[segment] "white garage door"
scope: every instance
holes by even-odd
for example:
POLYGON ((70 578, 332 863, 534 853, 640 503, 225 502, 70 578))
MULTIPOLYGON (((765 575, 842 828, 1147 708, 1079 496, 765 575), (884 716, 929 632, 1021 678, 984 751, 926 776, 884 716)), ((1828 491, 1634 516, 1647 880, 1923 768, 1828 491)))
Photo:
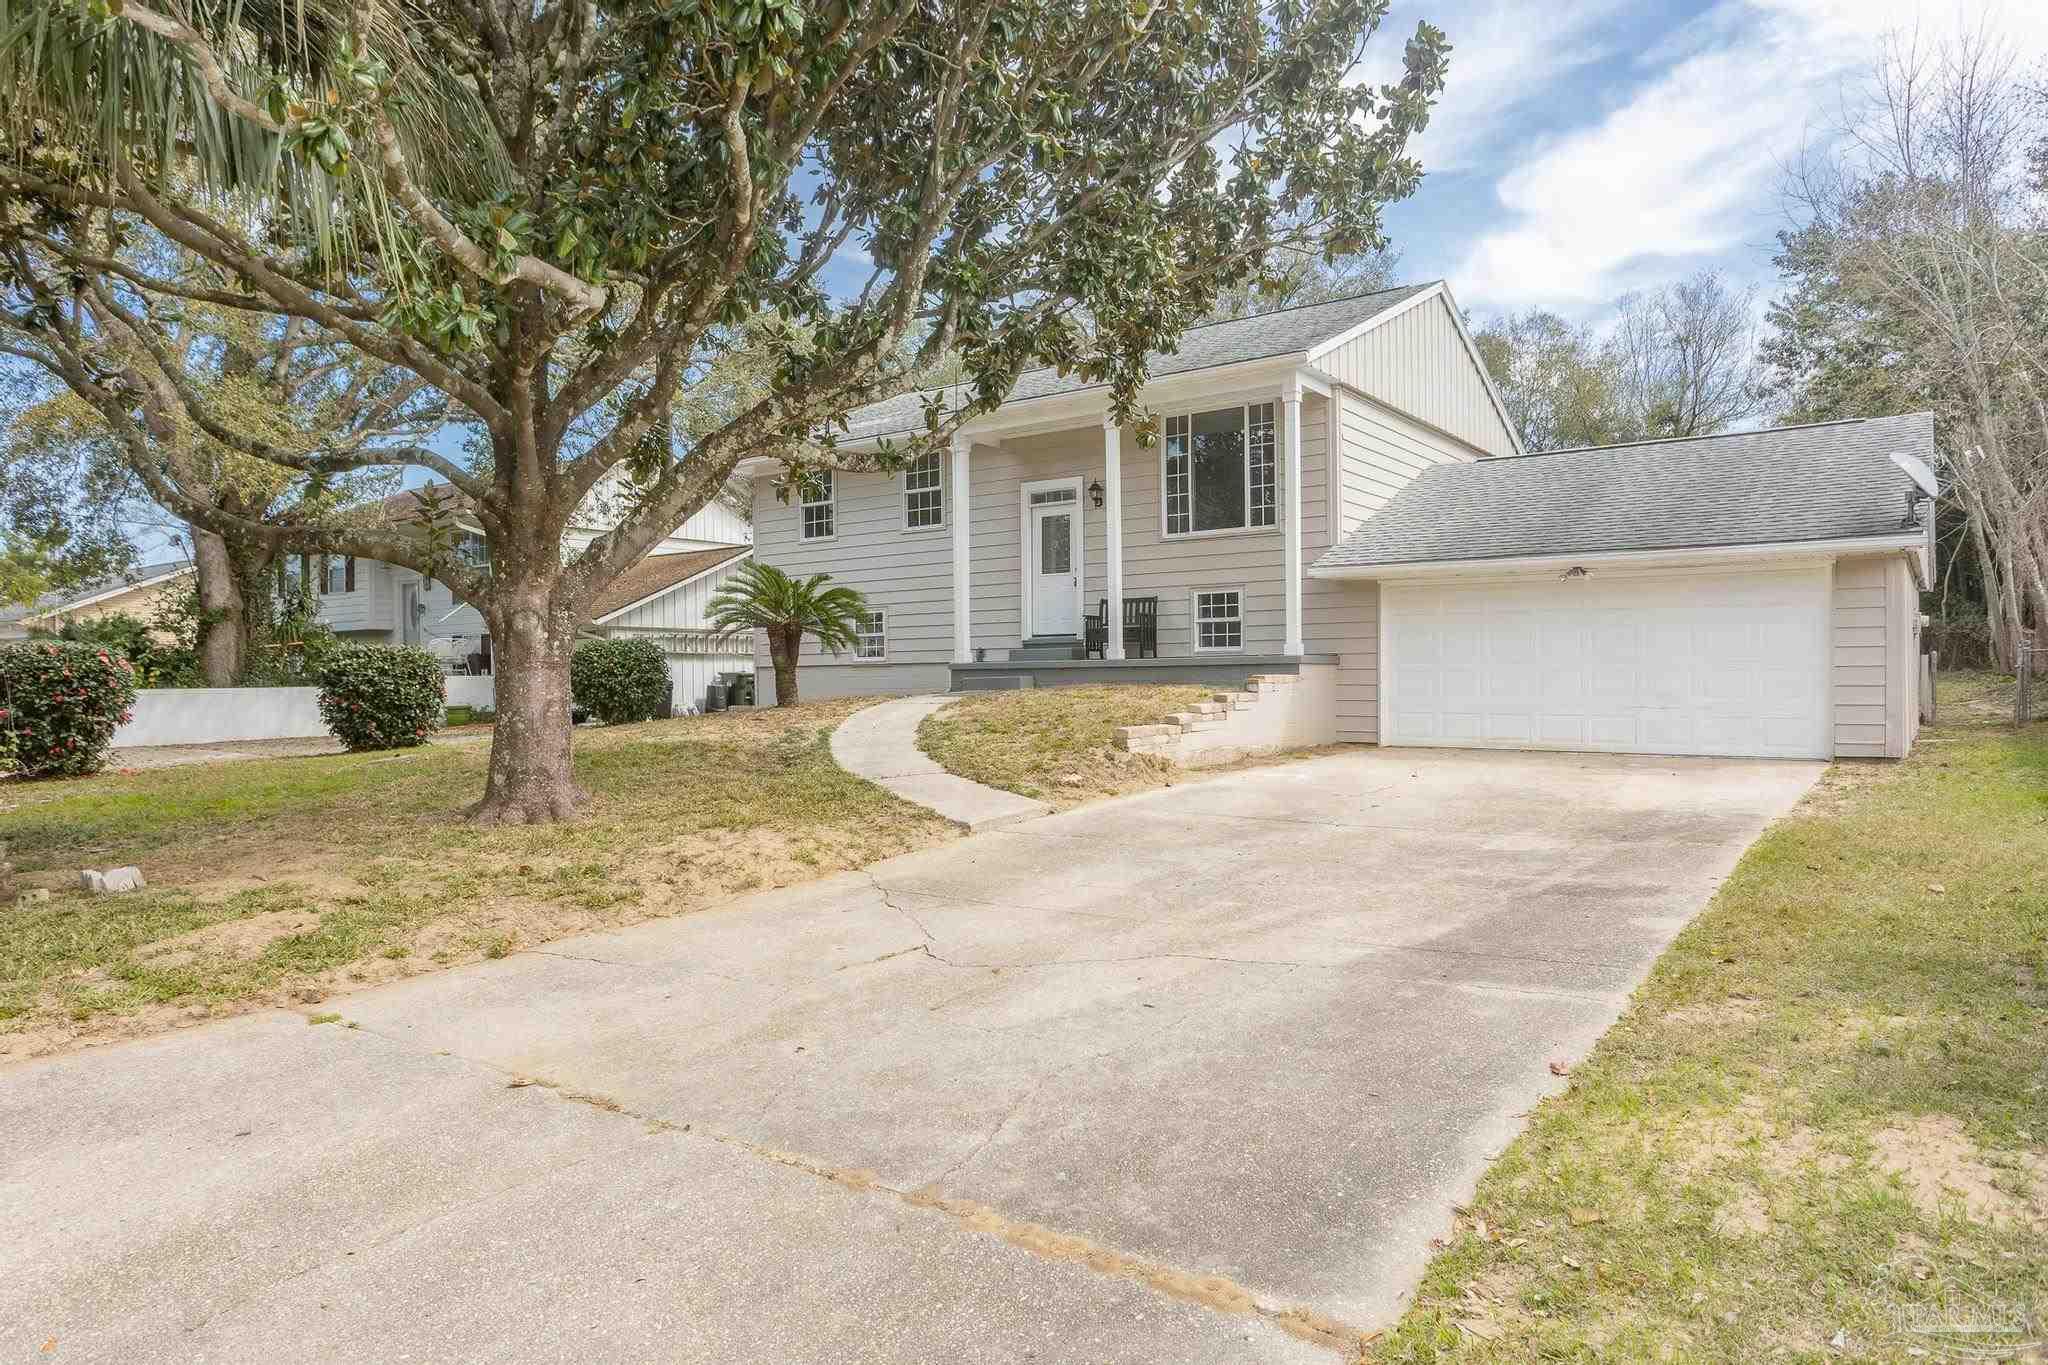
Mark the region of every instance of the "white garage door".
POLYGON ((1827 686, 1829 575, 1825 567, 1795 571, 1696 575, 1556 577, 1465 586, 1385 585, 1384 742, 1394 744, 1780 757, 1826 757, 1832 754, 1827 686))

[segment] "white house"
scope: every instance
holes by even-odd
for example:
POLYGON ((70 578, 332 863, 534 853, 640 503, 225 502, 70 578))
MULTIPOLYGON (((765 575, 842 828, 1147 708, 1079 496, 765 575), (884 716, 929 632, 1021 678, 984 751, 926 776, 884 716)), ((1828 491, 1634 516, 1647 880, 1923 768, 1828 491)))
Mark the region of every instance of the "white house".
MULTIPOLYGON (((657 641, 668 655, 678 711, 700 707, 709 679, 721 672, 753 672, 753 659, 746 647, 713 639, 703 616, 704 602, 751 554, 752 529, 745 513, 721 499, 707 504, 655 547, 649 557, 620 577, 594 605, 588 631, 597 636, 637 635, 657 641)), ((492 649, 486 625, 476 608, 456 600, 447 582, 429 579, 409 568, 354 557, 330 556, 321 560, 314 575, 319 618, 343 638, 367 642, 420 645, 444 658, 453 674, 486 675, 492 670, 492 649)), ((604 485, 586 503, 587 513, 564 535, 564 554, 577 553, 608 527, 604 485)), ((450 514, 459 536, 457 554, 484 554, 482 527, 456 506, 450 514)), ((386 500, 387 514, 401 522, 420 505, 417 493, 405 491, 386 500)), ((451 700, 471 695, 483 704, 487 686, 451 687, 451 700)))
MULTIPOLYGON (((1919 601, 1931 557, 1932 420, 1927 414, 1538 455, 1526 453, 1442 281, 1198 327, 1153 363, 1140 402, 1160 420, 1160 440, 1148 447, 1107 419, 1105 387, 1044 369, 1025 374, 1000 409, 969 421, 949 449, 894 475, 841 469, 808 495, 780 486, 772 463, 752 464, 757 556, 796 575, 823 572, 864 592, 874 610, 856 651, 802 656, 805 697, 1129 680, 1241 684, 1254 675, 1295 675, 1317 713, 1291 733, 1352 742, 1769 756, 1903 755, 1918 725, 1919 601)), ((913 394, 855 411, 841 449, 855 454, 921 428, 922 398, 913 394)))

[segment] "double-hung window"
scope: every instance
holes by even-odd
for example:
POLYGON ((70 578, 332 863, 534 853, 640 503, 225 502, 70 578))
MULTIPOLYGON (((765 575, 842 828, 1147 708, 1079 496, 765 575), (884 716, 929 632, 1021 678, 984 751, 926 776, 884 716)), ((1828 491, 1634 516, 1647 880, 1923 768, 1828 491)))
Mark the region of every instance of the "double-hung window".
POLYGON ((904 525, 907 530, 936 529, 944 524, 943 490, 940 455, 934 452, 921 457, 905 467, 903 475, 904 525))
POLYGON ((800 496, 801 540, 831 539, 835 533, 834 474, 828 469, 819 472, 815 483, 804 488, 800 496))
POLYGON ((1164 423, 1163 463, 1164 531, 1168 535, 1265 529, 1277 526, 1277 474, 1275 462, 1275 404, 1270 402, 1168 416, 1164 423))
POLYGON ((886 612, 876 609, 861 616, 856 623, 854 658, 866 660, 882 660, 886 658, 886 612))
POLYGON ((1193 595, 1193 611, 1195 635, 1195 647, 1198 651, 1243 649, 1243 630, 1242 591, 1237 589, 1198 589, 1193 595))
POLYGON ((323 559, 323 573, 322 594, 335 595, 356 591, 355 557, 351 556, 330 556, 323 559))

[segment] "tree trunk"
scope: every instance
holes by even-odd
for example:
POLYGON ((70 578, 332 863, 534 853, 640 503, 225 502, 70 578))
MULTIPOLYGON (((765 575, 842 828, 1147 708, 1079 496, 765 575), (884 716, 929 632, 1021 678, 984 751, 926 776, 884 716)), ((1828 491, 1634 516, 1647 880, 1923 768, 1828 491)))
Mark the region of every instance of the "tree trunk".
POLYGON ((482 824, 535 824, 571 818, 587 796, 573 781, 571 695, 568 669, 576 638, 573 617, 551 607, 552 584, 506 585, 493 593, 486 616, 493 638, 496 717, 485 794, 468 815, 482 824))
POLYGON ((239 682, 245 665, 246 629, 242 593, 228 545, 219 535, 193 526, 192 538, 199 611, 197 650, 201 678, 208 687, 233 687, 239 682))
POLYGON ((778 707, 798 704, 799 699, 797 665, 802 635, 801 630, 793 627, 771 627, 767 632, 776 690, 776 703, 778 707))

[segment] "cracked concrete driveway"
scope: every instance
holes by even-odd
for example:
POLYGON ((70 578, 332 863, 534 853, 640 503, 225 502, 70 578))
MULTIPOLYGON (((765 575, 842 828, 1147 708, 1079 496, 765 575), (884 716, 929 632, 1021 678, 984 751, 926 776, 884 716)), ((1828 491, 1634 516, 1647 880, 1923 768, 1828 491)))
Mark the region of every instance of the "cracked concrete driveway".
POLYGON ((63 1360, 466 1359, 1327 1361, 1394 1316, 1456 1201, 1552 1080, 1546 1064, 1583 1055, 1666 944, 1765 825, 1806 791, 1821 765, 1492 753, 1367 751, 1241 773, 1031 822, 714 911, 584 938, 339 1000, 346 1028, 276 1012, 0 1072, 1 1348, 63 1360))

